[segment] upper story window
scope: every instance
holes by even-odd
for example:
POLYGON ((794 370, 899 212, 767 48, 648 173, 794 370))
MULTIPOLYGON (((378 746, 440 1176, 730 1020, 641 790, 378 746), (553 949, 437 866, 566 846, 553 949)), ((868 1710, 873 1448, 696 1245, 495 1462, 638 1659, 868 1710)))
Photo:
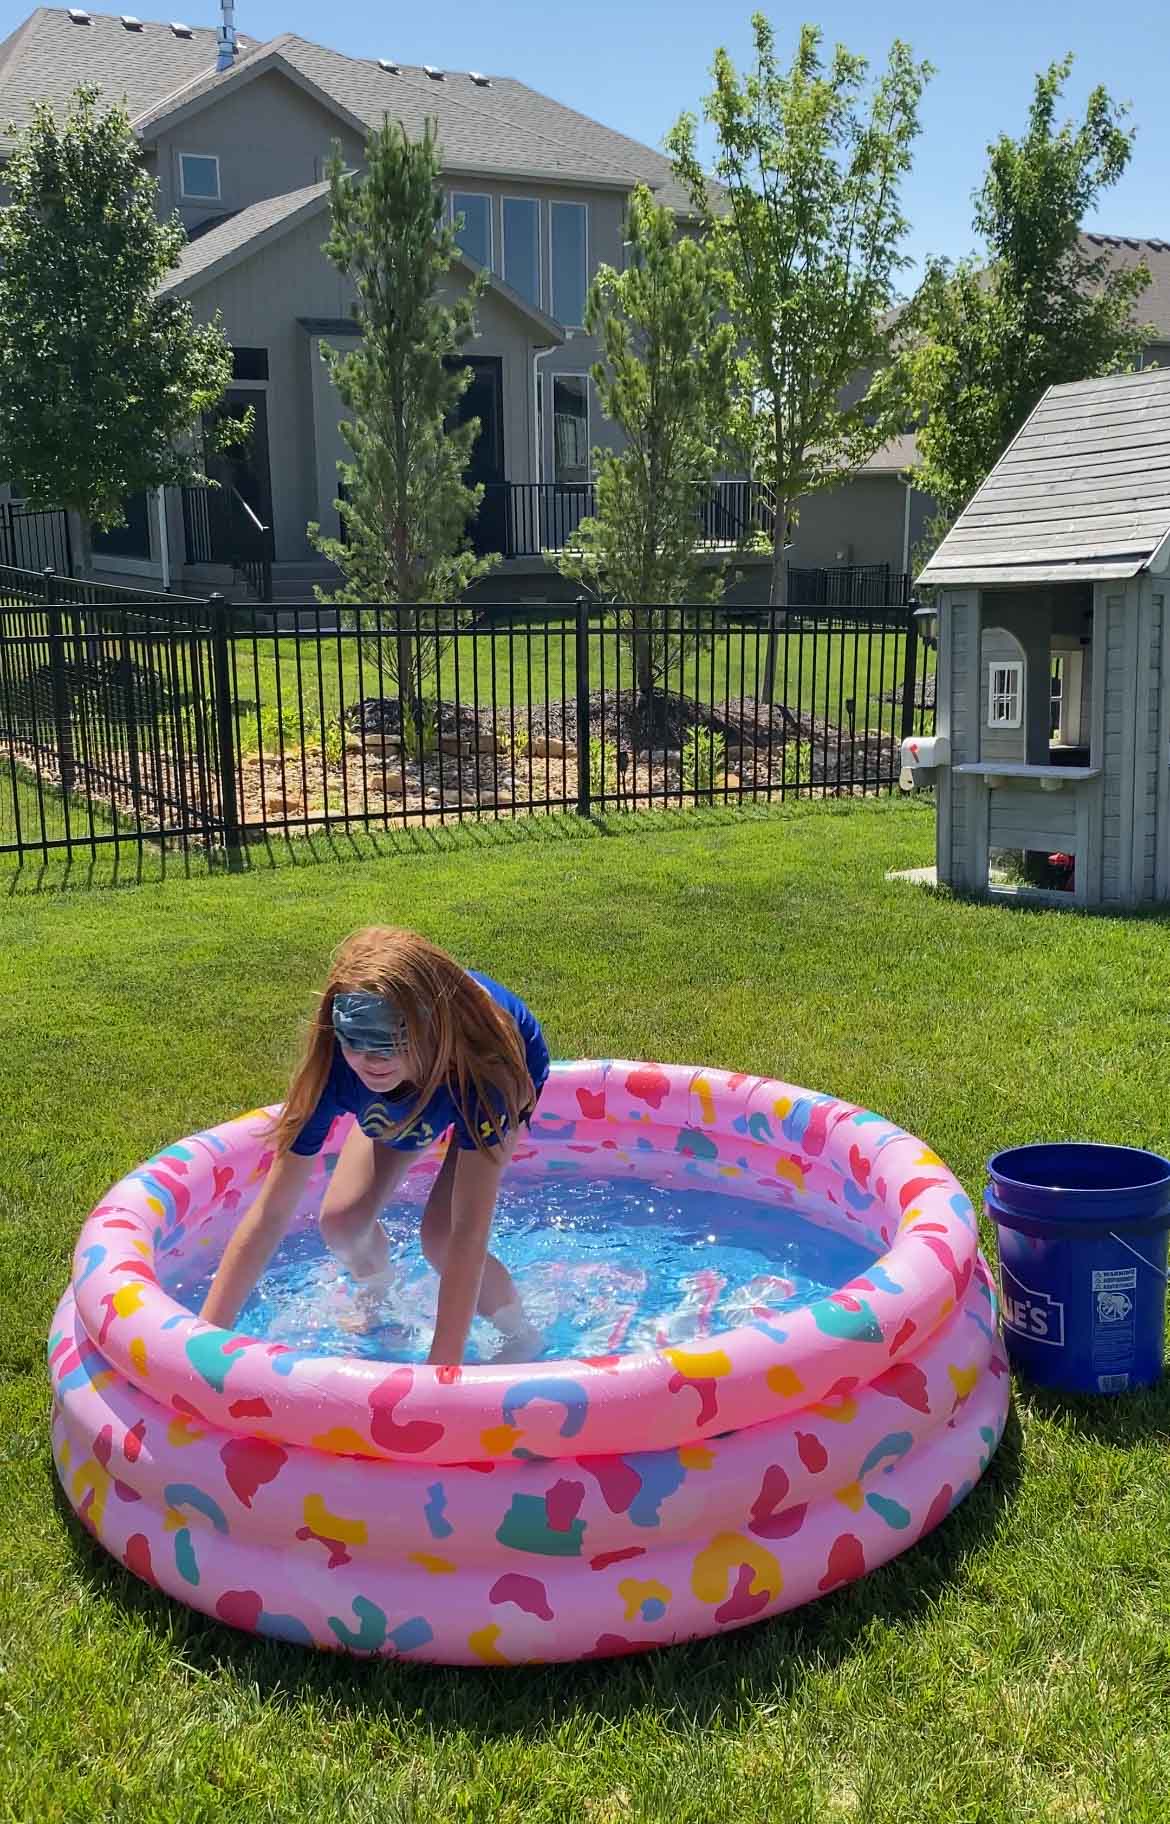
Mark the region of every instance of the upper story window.
POLYGON ((551 242, 552 315, 562 324, 571 328, 582 327, 584 320, 587 290, 588 228, 587 208, 584 204, 555 202, 550 205, 551 242))
POLYGON ((541 302, 541 270, 540 209, 538 202, 531 199, 505 197, 502 204, 503 246, 503 275, 507 283, 528 302, 539 307, 541 302))
POLYGON ((183 154, 179 157, 181 194, 184 200, 197 201, 220 201, 220 184, 219 159, 213 155, 183 154))
POLYGON ((451 199, 456 238, 461 248, 473 259, 489 270, 492 266, 492 219, 491 198, 484 194, 453 192, 451 199))

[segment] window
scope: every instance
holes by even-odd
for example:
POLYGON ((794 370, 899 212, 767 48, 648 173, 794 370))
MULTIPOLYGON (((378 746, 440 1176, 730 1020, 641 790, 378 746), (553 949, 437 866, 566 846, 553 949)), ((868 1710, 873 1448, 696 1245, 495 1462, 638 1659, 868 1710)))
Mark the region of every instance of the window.
POLYGON ((181 195, 184 199, 202 201, 218 201, 220 197, 219 161, 217 157, 209 155, 180 154, 181 195))
POLYGON ((454 192, 451 199, 456 238, 461 248, 479 264, 490 269, 492 265, 491 199, 486 195, 454 192))
POLYGON ((267 381, 269 377, 268 352, 267 347, 233 347, 233 379, 239 381, 250 381, 254 382, 267 381))
POLYGON ((559 485, 575 485, 588 483, 590 473, 588 380, 585 375, 553 375, 553 411, 554 479, 559 485))
POLYGON ((503 275, 507 283, 532 305, 540 306, 541 298, 539 204, 532 199, 504 198, 502 206, 503 216, 503 275))
POLYGON ((573 203, 554 203, 550 205, 551 226, 552 314, 565 327, 581 327, 584 320, 587 284, 587 210, 585 205, 573 203))
POLYGON ((989 727, 1006 728, 1020 728, 1022 724, 1023 684, 1023 664, 1017 660, 1005 663, 994 663, 989 666, 989 680, 987 722, 989 727))

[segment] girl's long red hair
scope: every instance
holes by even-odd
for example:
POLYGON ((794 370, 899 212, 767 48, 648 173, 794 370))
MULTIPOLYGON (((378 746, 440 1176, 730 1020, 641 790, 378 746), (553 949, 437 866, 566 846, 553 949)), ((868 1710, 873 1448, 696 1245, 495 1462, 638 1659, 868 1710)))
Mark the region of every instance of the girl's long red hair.
POLYGON ((513 1131, 536 1098, 520 1034, 514 1021, 452 957, 420 935, 389 927, 371 926, 353 933, 337 950, 273 1136, 278 1155, 288 1151, 315 1109, 328 1078, 336 1043, 332 1022, 333 1000, 338 993, 365 991, 387 998, 404 1016, 419 1075, 417 1094, 402 1122, 384 1137, 391 1141, 406 1130, 439 1088, 448 1083, 479 1149, 487 1152, 506 1128, 513 1131), (492 1134, 481 1134, 473 1113, 479 1108, 488 1120, 492 1134))

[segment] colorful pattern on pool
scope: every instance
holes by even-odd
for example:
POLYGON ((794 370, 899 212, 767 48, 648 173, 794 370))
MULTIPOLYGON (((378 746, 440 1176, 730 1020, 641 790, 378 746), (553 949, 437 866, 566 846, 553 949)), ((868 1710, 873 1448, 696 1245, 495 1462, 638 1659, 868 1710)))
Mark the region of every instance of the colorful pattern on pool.
MULTIPOLYGON (((272 1163, 264 1110, 169 1147, 115 1187, 86 1222, 50 1340, 55 1457, 62 1486, 85 1526, 137 1577, 230 1624, 297 1643, 453 1663, 500 1665, 627 1653, 739 1626, 834 1590, 913 1544, 969 1492, 999 1443, 1010 1393, 992 1278, 978 1252, 974 1213, 957 1182, 924 1143, 868 1111, 770 1079, 617 1060, 555 1066, 517 1171, 630 1174, 785 1204, 882 1252, 862 1277, 779 1320, 758 1319, 692 1347, 516 1367, 431 1368, 315 1354, 208 1326, 169 1297, 161 1284, 199 1256, 215 1258, 272 1163)), ((315 1204, 349 1122, 337 1122, 307 1200, 315 1204)), ((439 1162, 429 1157, 410 1174, 413 1195, 423 1198, 439 1162)))

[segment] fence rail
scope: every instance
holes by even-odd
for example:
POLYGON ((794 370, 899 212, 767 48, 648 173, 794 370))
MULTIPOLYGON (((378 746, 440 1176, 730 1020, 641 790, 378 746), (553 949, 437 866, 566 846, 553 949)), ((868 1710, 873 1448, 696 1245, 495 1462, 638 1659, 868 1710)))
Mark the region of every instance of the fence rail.
POLYGON ((37 510, 10 503, 0 503, 0 563, 38 572, 51 568, 57 573, 68 575, 73 571, 73 556, 68 517, 62 509, 37 510))
POLYGON ((388 828, 567 811, 581 813, 891 792, 899 782, 901 737, 933 729, 932 660, 904 607, 836 613, 810 605, 741 623, 712 608, 645 607, 598 619, 583 602, 562 619, 520 618, 484 625, 460 607, 364 608, 338 619, 311 605, 287 605, 274 628, 265 612, 221 601, 12 601, 0 608, 0 850, 24 855, 149 843, 240 852, 251 841, 324 829, 388 828), (778 653, 771 700, 762 693, 771 633, 778 653))
MULTIPOLYGON (((582 520, 591 517, 597 508, 593 483, 528 483, 494 482, 486 484, 474 531, 478 546, 485 550, 499 550, 505 558, 535 557, 571 546, 582 520)), ((760 536, 771 540, 774 524, 774 506, 770 490, 761 483, 747 480, 722 480, 695 489, 696 547, 710 550, 735 549, 760 536)))

